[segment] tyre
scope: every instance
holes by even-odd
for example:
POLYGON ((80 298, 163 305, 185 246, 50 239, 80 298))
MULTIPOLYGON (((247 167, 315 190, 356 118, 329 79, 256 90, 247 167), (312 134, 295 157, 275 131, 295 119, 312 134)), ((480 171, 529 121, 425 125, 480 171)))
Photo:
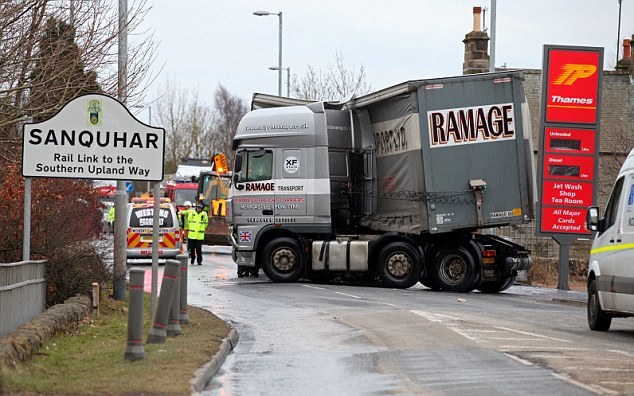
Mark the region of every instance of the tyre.
POLYGON ((420 279, 419 282, 426 287, 431 289, 434 291, 440 291, 442 290, 435 282, 431 277, 427 275, 423 275, 420 279))
POLYGON ((410 245, 403 242, 393 242, 388 244, 381 249, 377 258, 376 265, 377 272, 382 282, 382 286, 403 289, 408 288, 416 284, 421 277, 422 271, 422 262, 416 250, 410 245))
POLYGON ((479 275, 477 271, 473 257, 467 250, 462 247, 449 247, 443 249, 435 256, 431 274, 434 281, 440 288, 446 291, 463 292, 469 292, 473 290, 479 280, 479 275))
POLYGON ((304 258, 300 244, 295 240, 291 238, 279 238, 273 240, 266 245, 262 252, 263 256, 261 262, 261 266, 266 275, 274 282, 293 282, 298 280, 304 272, 304 258))
POLYGON ((484 282, 480 284, 476 289, 484 293, 494 294, 505 290, 512 286, 515 280, 515 275, 507 278, 503 278, 496 281, 484 282))
POLYGON ((588 323, 591 330, 600 331, 606 331, 610 328, 612 317, 605 313, 601 308, 598 294, 597 281, 593 280, 588 287, 588 294, 587 313, 588 323))

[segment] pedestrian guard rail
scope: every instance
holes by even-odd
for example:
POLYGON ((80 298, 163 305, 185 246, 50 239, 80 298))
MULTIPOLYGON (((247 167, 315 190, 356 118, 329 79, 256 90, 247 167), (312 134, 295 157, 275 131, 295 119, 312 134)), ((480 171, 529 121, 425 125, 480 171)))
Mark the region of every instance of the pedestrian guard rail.
POLYGON ((46 303, 46 289, 45 268, 46 260, 36 260, 11 263, 0 263, 0 338, 9 334, 23 324, 28 322, 38 314, 44 312, 46 303))

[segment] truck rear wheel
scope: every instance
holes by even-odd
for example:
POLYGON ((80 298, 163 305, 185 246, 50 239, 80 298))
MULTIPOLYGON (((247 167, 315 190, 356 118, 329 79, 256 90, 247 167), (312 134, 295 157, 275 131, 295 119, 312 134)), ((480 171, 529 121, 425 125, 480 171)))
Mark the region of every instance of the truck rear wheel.
POLYGON ((438 252, 434 259, 432 275, 434 282, 442 289, 446 291, 463 292, 469 292, 474 289, 479 279, 474 260, 471 254, 465 249, 461 247, 447 247, 438 252))
POLYGON ((298 280, 304 272, 304 257, 300 246, 298 242, 291 238, 279 238, 271 241, 266 245, 262 252, 263 256, 261 261, 263 270, 270 279, 275 282, 293 282, 298 280))
POLYGON ((392 242, 381 249, 377 258, 377 271, 382 281, 383 286, 403 289, 408 288, 414 285, 419 281, 422 271, 422 265, 421 260, 416 250, 408 244, 403 242, 392 242))
POLYGON ((601 309, 598 293, 597 281, 593 279, 588 287, 588 294, 587 313, 588 323, 591 330, 600 331, 606 331, 610 329, 612 318, 606 312, 601 309))
POLYGON ((484 282, 479 285, 476 289, 482 292, 491 294, 498 293, 507 289, 512 286, 515 280, 515 275, 507 278, 503 278, 496 281, 484 282))

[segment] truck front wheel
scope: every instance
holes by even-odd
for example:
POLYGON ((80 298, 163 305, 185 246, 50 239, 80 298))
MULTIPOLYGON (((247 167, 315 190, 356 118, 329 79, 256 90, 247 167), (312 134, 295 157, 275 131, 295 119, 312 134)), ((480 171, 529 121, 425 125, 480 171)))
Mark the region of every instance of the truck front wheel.
POLYGON ((461 247, 449 247, 441 250, 435 257, 433 265, 432 275, 433 279, 438 286, 445 291, 464 292, 470 292, 475 288, 479 278, 473 257, 467 250, 461 247))
POLYGON ((411 246, 402 242, 391 242, 380 250, 377 260, 377 270, 384 286, 403 289, 408 288, 414 285, 419 281, 422 271, 422 263, 416 250, 411 246))
POLYGON ((597 281, 593 279, 588 287, 587 317, 590 329, 597 331, 606 331, 610 329, 612 318, 606 312, 601 309, 598 293, 597 281))
POLYGON ((279 238, 271 241, 266 245, 262 252, 263 256, 261 261, 263 270, 270 279, 275 282, 293 282, 298 280, 304 272, 304 259, 301 248, 298 242, 291 238, 279 238))

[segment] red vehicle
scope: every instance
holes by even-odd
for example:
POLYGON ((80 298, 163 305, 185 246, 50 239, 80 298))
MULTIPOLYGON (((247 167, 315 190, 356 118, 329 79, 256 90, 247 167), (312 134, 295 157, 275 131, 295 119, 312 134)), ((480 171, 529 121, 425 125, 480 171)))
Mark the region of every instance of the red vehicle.
POLYGON ((198 186, 198 182, 195 183, 190 180, 187 181, 175 179, 166 183, 166 195, 174 204, 179 211, 185 209, 184 204, 187 200, 192 203, 196 202, 196 197, 198 186))

